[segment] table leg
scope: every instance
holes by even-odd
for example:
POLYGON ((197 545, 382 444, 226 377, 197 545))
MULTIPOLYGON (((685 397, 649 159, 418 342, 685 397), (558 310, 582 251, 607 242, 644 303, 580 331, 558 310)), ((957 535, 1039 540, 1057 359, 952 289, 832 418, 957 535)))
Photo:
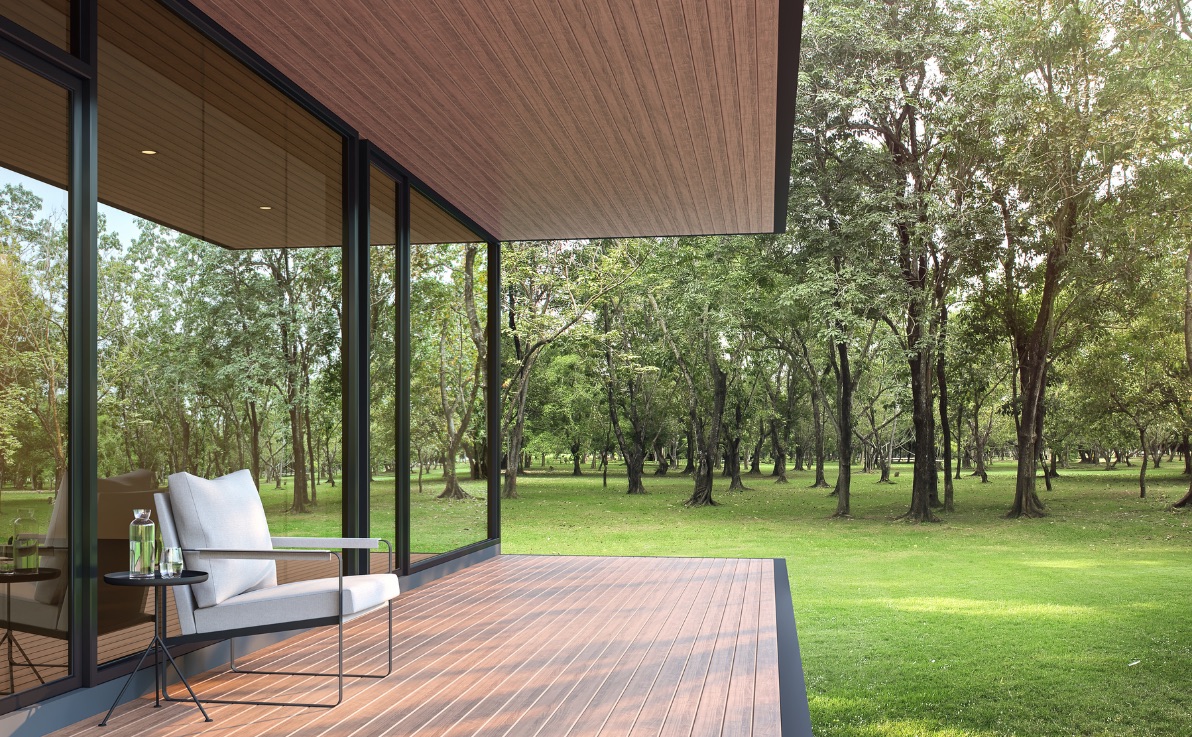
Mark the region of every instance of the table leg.
POLYGON ((45 679, 41 676, 35 664, 32 663, 31 660, 18 641, 16 641, 15 636, 10 630, 8 635, 10 651, 10 670, 15 664, 11 655, 11 648, 15 645, 16 649, 24 659, 24 665, 32 670, 35 676, 41 684, 45 685, 45 679))
POLYGON ((169 663, 173 666, 183 684, 189 693, 193 701, 203 715, 206 722, 210 722, 214 721, 208 715, 189 683, 169 652, 164 646, 164 641, 162 646, 169 663))
POLYGON ((154 640, 150 645, 143 653, 137 665, 130 674, 104 718, 98 726, 107 726, 108 721, 129 685, 136 675, 142 666, 151 649, 156 646, 156 634, 154 640))
POLYGON ((13 647, 13 643, 14 637, 11 628, 11 584, 6 582, 6 622, 9 628, 6 635, 7 643, 7 655, 9 674, 9 693, 15 693, 15 689, 13 647))
POLYGON ((164 647, 164 639, 163 608, 161 604, 163 589, 159 587, 154 587, 155 619, 154 623, 155 637, 154 670, 155 678, 155 708, 161 708, 160 695, 165 675, 162 670, 162 660, 160 656, 160 647, 164 647))

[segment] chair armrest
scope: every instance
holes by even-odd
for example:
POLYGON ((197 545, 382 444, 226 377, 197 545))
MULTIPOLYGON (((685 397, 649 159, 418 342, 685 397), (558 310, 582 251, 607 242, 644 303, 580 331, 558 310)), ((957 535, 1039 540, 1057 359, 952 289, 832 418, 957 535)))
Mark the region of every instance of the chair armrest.
POLYGON ((388 562, 389 573, 394 573, 394 552, 391 542, 382 538, 328 538, 306 537, 274 537, 270 539, 275 547, 286 548, 306 548, 313 547, 350 550, 355 549, 369 550, 385 545, 388 562))
POLYGON ((377 547, 382 543, 388 545, 388 541, 378 538, 333 538, 311 537, 274 537, 270 539, 275 547, 290 548, 352 549, 371 549, 377 547))
POLYGON ((330 550, 259 550, 211 549, 184 549, 183 553, 194 554, 200 558, 254 560, 328 560, 341 557, 336 553, 330 550))

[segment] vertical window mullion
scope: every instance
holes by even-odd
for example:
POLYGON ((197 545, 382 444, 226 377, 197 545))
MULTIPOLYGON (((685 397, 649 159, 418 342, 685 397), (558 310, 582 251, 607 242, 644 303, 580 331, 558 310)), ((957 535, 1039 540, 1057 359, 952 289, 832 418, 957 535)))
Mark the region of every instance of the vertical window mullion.
POLYGON ((397 242, 396 265, 397 313, 395 360, 397 374, 395 390, 395 456, 395 501, 396 541, 399 566, 403 575, 410 571, 410 456, 409 443, 411 424, 411 352, 410 348, 411 328, 410 295, 411 291, 410 192, 408 180, 403 177, 397 184, 397 242))

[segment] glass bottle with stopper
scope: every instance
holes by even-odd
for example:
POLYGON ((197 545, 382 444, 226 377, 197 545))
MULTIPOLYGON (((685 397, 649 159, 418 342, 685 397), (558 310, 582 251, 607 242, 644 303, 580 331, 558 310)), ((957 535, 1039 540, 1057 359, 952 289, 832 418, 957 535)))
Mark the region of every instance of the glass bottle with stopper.
POLYGON ((129 528, 129 571, 130 578, 152 578, 155 574, 156 552, 156 535, 155 524, 150 518, 152 509, 134 509, 134 518, 129 528))

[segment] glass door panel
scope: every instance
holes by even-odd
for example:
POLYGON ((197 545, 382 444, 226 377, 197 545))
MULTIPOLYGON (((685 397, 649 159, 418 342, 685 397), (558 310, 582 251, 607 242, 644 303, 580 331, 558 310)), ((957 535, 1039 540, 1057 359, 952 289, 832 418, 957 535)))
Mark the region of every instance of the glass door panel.
POLYGON ((70 674, 70 521, 68 389, 69 137, 69 92, 7 60, 0 59, 0 232, 0 645, 8 656, 0 658, 0 695, 23 691, 70 674))

